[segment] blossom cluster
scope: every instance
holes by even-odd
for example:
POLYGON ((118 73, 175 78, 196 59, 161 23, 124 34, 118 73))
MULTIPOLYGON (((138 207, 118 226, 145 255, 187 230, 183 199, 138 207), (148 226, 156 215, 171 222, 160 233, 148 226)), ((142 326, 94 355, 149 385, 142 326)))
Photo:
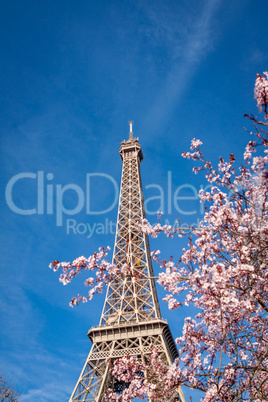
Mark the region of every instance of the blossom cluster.
POLYGON ((151 401, 158 400, 178 400, 179 390, 177 384, 185 379, 184 374, 176 364, 169 365, 163 361, 163 357, 156 346, 150 344, 150 353, 142 356, 142 359, 129 355, 117 360, 113 363, 110 362, 112 369, 111 369, 113 376, 126 384, 126 385, 121 394, 119 394, 110 389, 107 390, 106 396, 109 401, 126 402, 131 402, 134 398, 147 399, 147 395, 149 395, 151 401), (166 381, 163 383, 163 378, 166 381))
POLYGON ((259 109, 260 112, 262 112, 262 107, 264 110, 266 120, 268 117, 268 72, 264 72, 263 75, 257 74, 254 91, 254 97, 257 101, 257 105, 259 109))
POLYGON ((59 278, 59 281, 66 285, 72 281, 77 275, 84 271, 91 271, 94 275, 87 278, 84 283, 85 285, 91 288, 88 292, 87 296, 81 296, 79 293, 77 297, 73 297, 70 303, 71 308, 72 306, 77 305, 81 302, 86 302, 92 299, 95 294, 102 293, 104 287, 116 277, 126 277, 134 274, 130 270, 129 265, 126 263, 119 267, 118 265, 112 264, 105 259, 111 247, 99 248, 100 250, 87 258, 83 256, 76 259, 72 262, 60 262, 56 260, 50 263, 49 267, 55 271, 62 271, 59 278))
POLYGON ((88 292, 87 296, 82 296, 79 294, 71 299, 70 306, 79 305, 81 301, 84 303, 92 299, 95 294, 100 294, 107 285, 114 280, 117 280, 128 277, 139 278, 143 274, 137 270, 130 264, 126 261, 123 263, 114 264, 107 261, 106 257, 110 249, 109 245, 107 248, 98 248, 100 250, 87 258, 83 256, 77 258, 71 262, 60 262, 57 260, 52 261, 48 266, 55 272, 60 271, 62 272, 59 277, 59 281, 65 286, 69 283, 79 274, 86 271, 91 271, 92 275, 85 280, 84 285, 91 288, 88 292))

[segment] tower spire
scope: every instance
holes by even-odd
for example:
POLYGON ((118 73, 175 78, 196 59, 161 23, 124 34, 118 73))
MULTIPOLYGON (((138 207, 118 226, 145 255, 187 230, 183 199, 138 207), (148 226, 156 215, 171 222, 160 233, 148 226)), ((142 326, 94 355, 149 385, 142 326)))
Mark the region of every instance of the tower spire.
POLYGON ((130 130, 129 135, 129 140, 133 140, 133 134, 132 127, 134 122, 133 121, 129 121, 130 130))
MULTIPOLYGON (((89 329, 88 336, 93 345, 69 402, 105 402, 105 391, 109 388, 120 394, 128 385, 118 381, 112 376, 110 366, 106 362, 109 357, 111 364, 117 359, 128 355, 145 356, 151 353, 150 344, 156 345, 164 361, 171 364, 178 355, 177 349, 168 324, 161 316, 154 278, 148 236, 139 230, 136 223, 145 219, 145 211, 140 171, 140 164, 143 158, 141 147, 137 139, 133 139, 132 124, 131 120, 130 127, 129 141, 122 141, 119 152, 123 162, 120 193, 115 241, 113 256, 113 264, 123 267, 127 264, 133 275, 115 278, 109 283, 99 326, 89 329)), ((177 400, 185 401, 181 390, 179 388, 177 400)))

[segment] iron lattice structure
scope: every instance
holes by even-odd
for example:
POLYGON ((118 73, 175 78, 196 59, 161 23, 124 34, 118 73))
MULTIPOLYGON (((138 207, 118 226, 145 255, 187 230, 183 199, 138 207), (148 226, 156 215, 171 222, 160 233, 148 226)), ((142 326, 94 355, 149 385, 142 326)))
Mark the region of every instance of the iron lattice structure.
MULTIPOLYGON (((138 139, 133 139, 131 122, 129 140, 121 143, 120 153, 123 163, 117 225, 113 258, 113 263, 120 266, 127 264, 130 269, 139 273, 138 279, 130 276, 119 278, 109 284, 99 326, 90 329, 88 335, 93 345, 69 402, 105 402, 105 392, 107 388, 111 388, 120 393, 126 385, 115 380, 111 375, 110 366, 106 362, 108 358, 112 361, 126 355, 145 356, 150 353, 150 345, 153 344, 157 346, 164 360, 170 364, 178 355, 177 349, 168 324, 161 316, 154 278, 149 245, 148 236, 140 232, 136 223, 145 218, 145 212, 140 171, 140 163, 144 157, 138 139)), ((177 397, 172 400, 184 401, 182 391, 178 389, 177 397)))

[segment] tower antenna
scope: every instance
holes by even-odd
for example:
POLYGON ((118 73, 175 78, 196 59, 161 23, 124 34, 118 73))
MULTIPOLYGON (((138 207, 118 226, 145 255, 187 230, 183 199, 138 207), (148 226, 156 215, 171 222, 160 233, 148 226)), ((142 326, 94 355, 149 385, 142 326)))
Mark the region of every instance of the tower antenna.
POLYGON ((133 134, 132 127, 134 122, 133 121, 129 121, 130 130, 129 135, 129 140, 133 140, 133 134))

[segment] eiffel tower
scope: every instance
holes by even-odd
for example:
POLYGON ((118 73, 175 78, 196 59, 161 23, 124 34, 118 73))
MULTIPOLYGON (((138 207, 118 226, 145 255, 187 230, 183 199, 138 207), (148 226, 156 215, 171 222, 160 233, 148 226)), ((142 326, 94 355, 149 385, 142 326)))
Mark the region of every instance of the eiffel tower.
MULTIPOLYGON (((140 232, 136 223, 145 218, 145 212, 140 170, 140 163, 143 159, 142 149, 137 139, 133 139, 132 122, 130 122, 130 131, 128 141, 123 141, 119 150, 123 163, 115 243, 113 257, 113 263, 119 265, 127 264, 133 270, 139 273, 138 279, 133 277, 118 278, 109 283, 99 326, 89 329, 88 336, 92 343, 92 347, 69 402, 105 402, 105 392, 109 387, 120 394, 125 385, 113 378, 106 360, 109 358, 113 361, 126 355, 145 356, 150 353, 150 344, 156 345, 163 358, 170 365, 178 355, 177 349, 168 324, 161 316, 153 273, 148 236, 140 232)), ((182 391, 179 387, 176 398, 171 400, 185 401, 182 391)))

